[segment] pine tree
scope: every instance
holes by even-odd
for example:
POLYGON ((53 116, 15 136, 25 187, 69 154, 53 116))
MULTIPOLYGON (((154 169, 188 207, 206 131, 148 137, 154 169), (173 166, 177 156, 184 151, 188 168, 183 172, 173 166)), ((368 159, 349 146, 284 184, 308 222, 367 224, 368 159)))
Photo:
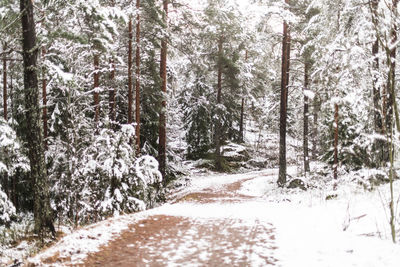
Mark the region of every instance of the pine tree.
MULTIPOLYGON (((284 20, 283 29, 282 54, 282 60, 281 83, 280 118, 280 135, 279 158, 279 172, 278 185, 283 187, 286 183, 286 139, 287 117, 287 108, 288 100, 287 102, 288 94, 289 79, 290 61, 290 41, 291 43, 290 31, 288 23, 284 20)), ((289 0, 285 0, 285 3, 289 5, 289 0)))
MULTIPOLYGON (((161 42, 161 53, 160 66, 161 88, 162 97, 161 104, 161 108, 159 116, 159 144, 158 153, 159 169, 164 178, 164 184, 167 180, 165 178, 167 165, 166 160, 166 115, 167 109, 166 111, 167 81, 167 38, 168 37, 164 36, 161 42)), ((163 21, 168 28, 168 0, 163 0, 163 21)))
POLYGON ((23 49, 24 71, 24 80, 25 102, 27 125, 30 132, 27 136, 31 174, 31 179, 33 180, 34 192, 34 204, 35 232, 43 236, 47 228, 55 234, 52 211, 50 206, 49 191, 44 153, 42 131, 40 121, 39 93, 37 71, 37 49, 35 25, 33 13, 33 3, 29 0, 20 0, 20 6, 22 26, 22 39, 23 49))
MULTIPOLYGON (((42 74, 42 99, 43 109, 42 113, 43 127, 43 133, 44 145, 44 149, 47 150, 47 146, 48 128, 47 109, 47 81, 45 69, 43 67, 42 74)), ((42 57, 43 61, 46 55, 46 51, 45 47, 42 47, 42 57)))
MULTIPOLYGON (((303 123, 303 146, 304 156, 303 154, 304 160, 304 171, 306 175, 310 171, 309 150, 309 98, 305 92, 304 94, 304 101, 303 118, 304 122, 303 123)), ((305 61, 306 60, 304 64, 304 90, 309 90, 309 76, 310 62, 308 62, 306 57, 305 61)))
POLYGON ((128 114, 127 119, 128 117, 127 123, 130 124, 132 123, 132 110, 133 100, 132 73, 132 49, 133 29, 133 24, 131 16, 129 19, 128 28, 128 114))
POLYGON ((5 120, 7 121, 8 117, 7 106, 7 68, 6 49, 6 45, 4 45, 3 50, 3 72, 3 115, 5 120))
POLYGON ((140 47, 140 37, 141 39, 140 32, 141 28, 140 23, 140 0, 136 0, 137 17, 136 18, 136 56, 135 60, 136 66, 135 89, 136 96, 135 101, 136 106, 135 113, 136 126, 135 130, 136 134, 136 152, 139 156, 141 150, 140 131, 140 111, 141 113, 140 104, 140 65, 141 61, 140 52, 141 54, 140 47))

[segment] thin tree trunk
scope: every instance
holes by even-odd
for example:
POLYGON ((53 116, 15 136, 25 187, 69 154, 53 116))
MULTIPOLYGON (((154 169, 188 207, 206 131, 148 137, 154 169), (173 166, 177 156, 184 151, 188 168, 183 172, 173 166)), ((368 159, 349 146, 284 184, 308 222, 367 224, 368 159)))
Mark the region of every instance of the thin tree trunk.
POLYGON ((241 102, 241 106, 240 121, 240 131, 239 142, 243 143, 244 141, 244 113, 245 99, 243 95, 241 102))
POLYGON ((28 151, 28 155, 30 160, 30 170, 34 188, 34 212, 35 224, 34 231, 42 237, 44 236, 46 228, 54 233, 53 218, 49 198, 49 188, 47 178, 47 174, 44 153, 39 100, 39 93, 37 71, 37 56, 38 52, 36 40, 35 23, 33 13, 33 4, 31 0, 20 0, 20 4, 22 31, 23 61, 24 61, 24 82, 25 102, 27 129, 29 131, 26 135, 28 151))
POLYGON ((337 103, 335 103, 334 122, 334 179, 337 179, 338 177, 338 135, 339 111, 339 107, 337 103))
MULTIPOLYGON (((43 71, 42 76, 43 74, 42 81, 42 89, 43 109, 43 115, 42 113, 43 121, 43 130, 44 144, 44 148, 46 151, 48 146, 47 142, 48 132, 47 113, 47 81, 46 76, 44 68, 43 71)), ((45 47, 42 47, 42 57, 44 61, 46 51, 45 47)))
MULTIPOLYGON (((395 95, 396 79, 395 75, 396 71, 396 57, 397 51, 396 46, 393 45, 397 43, 397 30, 398 28, 396 22, 394 21, 392 26, 392 30, 391 34, 392 40, 391 46, 394 46, 390 52, 390 73, 389 77, 390 81, 390 88, 391 108, 395 115, 395 120, 397 127, 397 131, 400 132, 400 121, 398 112, 396 96, 395 95)), ((390 172, 389 176, 390 180, 390 222, 392 238, 393 243, 396 243, 395 215, 394 200, 393 178, 394 160, 395 153, 393 143, 393 121, 390 126, 390 147, 389 151, 390 167, 390 172)), ((397 9, 398 4, 398 0, 392 0, 392 17, 396 18, 398 16, 397 9)), ((394 116, 391 116, 392 121, 394 116)))
MULTIPOLYGON (((372 53, 374 58, 373 65, 373 72, 374 70, 373 79, 373 92, 374 114, 374 122, 375 132, 380 133, 382 132, 382 122, 381 109, 379 103, 381 99, 381 97, 380 88, 378 83, 379 81, 379 77, 378 73, 379 69, 379 59, 378 55, 379 51, 379 40, 378 37, 374 43, 373 42, 372 49, 372 53)), ((372 3, 374 8, 376 9, 378 4, 378 0, 373 0, 372 3)))
MULTIPOLYGON (((14 107, 14 97, 13 86, 13 82, 12 71, 10 74, 10 98, 11 104, 10 102, 11 112, 11 117, 14 121, 15 116, 14 107)), ((11 69, 11 66, 10 67, 11 69)))
MULTIPOLYGON (((392 41, 391 43, 393 47, 390 52, 390 70, 391 74, 389 76, 391 80, 390 83, 390 96, 391 110, 392 114, 394 112, 396 122, 399 122, 399 115, 397 111, 396 113, 397 107, 397 102, 395 101, 396 75, 396 60, 397 50, 395 45, 393 44, 396 44, 398 40, 397 33, 398 28, 396 23, 394 20, 392 27, 392 31, 391 35, 392 41)), ((397 12, 398 0, 393 0, 393 4, 392 9, 393 17, 397 17, 397 12)))
MULTIPOLYGON (((373 75, 372 88, 374 123, 374 133, 385 135, 386 113, 386 93, 385 86, 382 87, 382 95, 381 92, 381 88, 379 84, 379 76, 378 74, 380 65, 378 56, 379 52, 379 34, 377 33, 376 39, 372 46, 372 52, 374 59, 372 69, 373 67, 373 75)), ((374 154, 372 158, 373 159, 372 166, 377 167, 384 166, 388 159, 388 148, 385 144, 385 140, 379 139, 374 140, 373 149, 374 154)), ((378 10, 379 0, 371 0, 370 5, 371 12, 372 16, 372 22, 376 28, 378 25, 378 10)))
MULTIPOLYGON (((240 132, 239 141, 243 143, 244 141, 244 111, 245 101, 245 97, 243 94, 241 104, 240 122, 240 132)), ((245 62, 247 62, 248 56, 248 52, 246 49, 245 56, 245 62)))
POLYGON ((390 219, 389 223, 391 228, 391 234, 393 243, 396 243, 396 237, 395 222, 394 201, 394 196, 393 179, 394 181, 393 175, 394 177, 393 171, 394 167, 393 140, 393 123, 390 128, 390 140, 388 140, 389 146, 389 154, 390 168, 389 172, 390 190, 390 200, 389 205, 390 215, 390 219))
POLYGON ((95 115, 95 119, 96 125, 98 124, 100 111, 100 106, 99 93, 98 89, 100 84, 99 81, 99 75, 100 77, 99 68, 99 56, 100 55, 96 54, 94 56, 94 76, 93 74, 94 82, 94 101, 95 115))
MULTIPOLYGON (((389 72, 388 76, 386 92, 387 97, 385 117, 385 126, 388 131, 391 128, 393 119, 394 94, 395 82, 396 55, 397 50, 395 45, 392 48, 388 48, 386 52, 390 54, 387 56, 388 60, 387 63, 389 68, 389 72)), ((391 30, 391 44, 395 44, 397 41, 397 27, 394 23, 391 30)), ((392 3, 393 3, 392 10, 393 16, 395 16, 397 7, 398 0, 393 0, 392 3)), ((389 160, 391 159, 386 159, 389 160)))
POLYGON ((7 61, 4 55, 3 62, 3 102, 4 118, 7 122, 8 119, 7 104, 7 61))
MULTIPOLYGON (((4 53, 3 62, 3 112, 4 120, 6 121, 8 120, 7 103, 7 97, 8 99, 7 92, 7 61, 6 56, 4 53)), ((7 173, 4 176, 3 189, 7 196, 10 197, 9 182, 9 177, 7 173)), ((4 51, 6 50, 6 46, 4 46, 4 51)), ((7 154, 7 150, 5 153, 7 154)))
MULTIPOLYGON (((222 67, 223 45, 223 37, 221 36, 218 42, 218 67, 217 88, 217 110, 219 110, 218 106, 221 104, 222 100, 222 67)), ((221 134, 222 128, 220 118, 217 118, 217 120, 215 125, 215 129, 216 159, 216 169, 218 170, 222 170, 222 165, 221 144, 221 138, 222 132, 221 134)))
MULTIPOLYGON (((383 129, 381 112, 380 105, 381 97, 380 88, 378 83, 379 81, 379 77, 378 73, 379 69, 379 60, 378 56, 379 50, 379 40, 377 39, 374 43, 372 47, 372 53, 374 57, 373 68, 374 73, 373 78, 373 93, 374 115, 374 127, 375 133, 383 133, 383 129)), ((383 161, 383 157, 384 151, 383 149, 384 145, 380 139, 374 141, 374 151, 376 154, 376 159, 375 163, 377 166, 381 166, 383 161)))
MULTIPOLYGON (((286 184, 286 139, 287 117, 288 90, 289 80, 290 58, 290 32, 289 27, 286 20, 283 25, 282 55, 281 88, 281 95, 280 118, 280 135, 279 158, 279 172, 278 185, 282 187, 286 184)), ((289 0, 285 0, 285 4, 289 4, 289 0)))
MULTIPOLYGON (((12 182, 12 188, 13 192, 12 195, 12 201, 17 211, 19 210, 17 191, 16 189, 18 182, 18 175, 13 175, 12 182)), ((12 64, 10 64, 10 101, 11 107, 10 105, 11 111, 11 117, 13 121, 15 117, 14 114, 14 102, 13 83, 13 79, 11 69, 12 64)))
MULTIPOLYGON (((310 172, 309 151, 308 145, 309 125, 308 119, 309 113, 309 100, 306 94, 304 94, 304 112, 303 117, 304 121, 303 122, 303 141, 304 163, 304 168, 305 176, 307 176, 307 173, 310 172)), ((304 71, 305 71, 304 78, 304 90, 309 90, 309 72, 310 64, 306 59, 304 71)))
MULTIPOLYGON (((116 72, 115 59, 113 56, 110 60, 110 65, 111 69, 110 74, 111 87, 108 93, 109 101, 109 114, 110 124, 112 129, 115 129, 116 111, 116 103, 115 99, 116 89, 115 76, 116 72)), ((115 7, 115 1, 113 0, 111 2, 111 7, 115 7)), ((115 39, 113 35, 113 39, 115 42, 115 39)))
POLYGON ((313 140, 312 149, 312 158, 313 160, 317 160, 317 151, 318 133, 318 120, 319 104, 317 98, 317 97, 314 98, 313 107, 313 131, 312 136, 313 140))
POLYGON ((129 19, 128 32, 128 81, 128 124, 132 124, 132 112, 133 96, 132 89, 133 91, 132 80, 132 38, 133 40, 132 18, 129 19))
POLYGON ((136 129, 136 152, 139 156, 141 150, 140 137, 140 83, 140 60, 141 62, 140 53, 140 12, 139 14, 140 6, 140 0, 136 0, 136 8, 138 12, 137 14, 136 23, 136 60, 135 58, 136 63, 136 67, 135 88, 136 96, 135 101, 136 107, 135 111, 136 129))
MULTIPOLYGON (((159 169, 164 178, 166 171, 166 107, 167 85, 167 37, 163 37, 161 44, 161 52, 160 71, 160 75, 162 84, 161 87, 162 95, 161 108, 159 120, 159 169)), ((164 10, 163 19, 164 22, 167 26, 168 10, 168 0, 163 0, 163 6, 164 10)), ((164 186, 167 180, 164 179, 164 186)))
POLYGON ((115 106, 116 108, 115 95, 115 76, 116 70, 114 58, 110 60, 111 66, 110 78, 112 87, 109 91, 109 114, 110 120, 112 125, 114 125, 116 117, 116 111, 115 106))

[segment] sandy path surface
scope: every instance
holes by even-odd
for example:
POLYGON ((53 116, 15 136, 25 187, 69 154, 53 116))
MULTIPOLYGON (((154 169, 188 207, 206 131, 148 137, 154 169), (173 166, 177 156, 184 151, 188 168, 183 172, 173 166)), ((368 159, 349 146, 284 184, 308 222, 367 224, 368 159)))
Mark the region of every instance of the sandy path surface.
MULTIPOLYGON (((208 217, 204 212, 199 217, 193 216, 160 214, 152 215, 132 225, 118 237, 95 253, 89 254, 82 266, 255 266, 276 265, 278 260, 274 257, 275 245, 274 225, 255 219, 241 218, 237 216, 208 217)), ((235 213, 235 205, 238 205, 237 213, 240 213, 240 205, 247 201, 254 201, 254 198, 237 193, 242 183, 253 179, 248 178, 215 188, 206 188, 186 195, 179 199, 176 204, 171 205, 172 210, 174 205, 179 205, 179 209, 189 209, 194 206, 221 205, 229 203, 229 208, 235 213)))

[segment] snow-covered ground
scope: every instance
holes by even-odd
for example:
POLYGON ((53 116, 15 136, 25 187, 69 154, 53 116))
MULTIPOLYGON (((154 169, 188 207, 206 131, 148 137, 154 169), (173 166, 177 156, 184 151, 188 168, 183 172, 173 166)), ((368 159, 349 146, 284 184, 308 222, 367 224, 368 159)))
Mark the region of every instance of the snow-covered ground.
MULTIPOLYGON (((333 191, 318 191, 300 192, 288 195, 276 187, 275 182, 265 177, 259 177, 244 183, 241 193, 260 197, 259 202, 252 207, 244 208, 244 210, 263 210, 258 216, 274 224, 277 234, 277 257, 283 266, 399 266, 400 252, 400 246, 392 244, 391 239, 387 206, 389 193, 387 184, 372 192, 364 192, 354 189, 354 185, 347 187, 339 187, 337 191, 337 199, 325 200, 333 191), (386 201, 381 200, 386 197, 386 201)), ((400 182, 395 182, 396 196, 400 195, 400 182)))
MULTIPOLYGON (((225 185, 239 181, 243 181, 238 193, 253 197, 239 202, 214 202, 210 203, 192 202, 179 202, 175 204, 167 204, 155 209, 135 214, 116 217, 76 231, 65 237, 55 245, 30 260, 32 262, 40 263, 42 259, 55 255, 59 257, 69 257, 72 263, 78 263, 89 253, 97 250, 114 238, 131 224, 149 216, 163 215, 184 217, 195 222, 218 220, 230 220, 239 227, 259 225, 268 225, 274 228, 275 236, 274 245, 277 249, 272 253, 262 242, 269 236, 260 234, 258 243, 254 248, 256 253, 249 255, 250 266, 263 266, 262 255, 273 255, 277 266, 319 266, 371 266, 378 267, 399 266, 400 254, 400 246, 391 242, 387 211, 388 185, 383 186, 372 192, 366 192, 354 185, 340 185, 334 193, 338 196, 327 201, 327 196, 332 194, 331 190, 316 189, 307 191, 281 189, 276 186, 277 169, 269 169, 262 171, 232 175, 217 175, 193 177, 190 186, 181 191, 176 197, 193 192, 199 192, 205 190, 219 190, 225 185)), ((207 240, 198 240, 198 249, 207 248, 207 240)), ((400 183, 396 181, 395 186, 397 199, 400 194, 400 183)), ((238 249, 235 253, 245 256, 245 250, 238 249)), ((196 246, 196 241, 190 240, 190 246, 196 246)), ((207 254, 205 250, 201 257, 206 258, 207 254)))

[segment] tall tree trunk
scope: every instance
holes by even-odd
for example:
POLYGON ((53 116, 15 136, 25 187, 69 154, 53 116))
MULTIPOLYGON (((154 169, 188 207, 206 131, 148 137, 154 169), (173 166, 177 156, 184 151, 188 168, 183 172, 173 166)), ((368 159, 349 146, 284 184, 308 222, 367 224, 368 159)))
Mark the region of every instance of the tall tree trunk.
POLYGON ((320 105, 321 105, 316 96, 313 101, 313 128, 312 137, 313 141, 312 146, 312 158, 313 160, 317 160, 318 156, 317 154, 318 154, 317 148, 318 146, 318 117, 320 109, 320 105))
POLYGON ((114 58, 110 60, 111 66, 110 78, 112 87, 109 91, 109 117, 112 125, 114 125, 116 117, 116 113, 115 90, 115 76, 116 70, 114 58))
MULTIPOLYGON (((115 129, 116 111, 116 103, 115 99, 116 89, 115 77, 116 71, 115 60, 114 55, 110 60, 110 64, 111 70, 109 75, 111 83, 111 87, 108 93, 109 109, 109 116, 110 124, 112 129, 115 129)), ((115 1, 113 0, 111 2, 111 7, 115 7, 115 1)), ((115 38, 113 35, 113 39, 115 42, 115 38)))
MULTIPOLYGON (((43 67, 42 76, 43 74, 42 81, 42 92, 43 108, 43 112, 42 116, 43 120, 43 129, 44 145, 44 149, 47 150, 47 146, 48 146, 47 142, 48 132, 47 113, 47 82, 45 70, 43 67)), ((42 56, 43 60, 45 59, 46 51, 45 47, 42 47, 42 56)))
MULTIPOLYGON (((10 89, 9 87, 10 95, 10 100, 11 104, 10 102, 11 113, 11 117, 14 121, 15 116, 14 107, 14 99, 13 80, 12 71, 10 74, 10 89)), ((10 69, 12 66, 11 64, 10 69)))
MULTIPOLYGON (((159 169, 164 178, 166 171, 166 107, 167 85, 167 38, 166 36, 162 38, 161 47, 161 52, 160 71, 160 75, 162 84, 161 86, 162 96, 161 105, 161 109, 159 117, 159 153, 158 157, 159 163, 159 169)), ((163 0, 163 7, 164 9, 163 20, 166 26, 167 25, 168 11, 168 0, 163 0)), ((164 179, 164 186, 167 180, 164 179)))
POLYGON ((243 95, 241 102, 241 106, 240 121, 240 131, 239 142, 243 143, 244 141, 244 113, 245 99, 243 95))
POLYGON ((338 103, 335 103, 334 109, 335 107, 334 116, 334 179, 337 179, 338 177, 338 133, 339 125, 338 127, 339 119, 339 108, 338 103))
POLYGON ((135 88, 136 96, 135 101, 136 107, 135 111, 136 129, 136 151, 139 156, 140 153, 141 147, 140 140, 140 60, 141 62, 140 53, 140 12, 139 14, 140 6, 140 0, 136 0, 136 8, 138 12, 137 14, 136 23, 136 60, 135 58, 136 63, 136 67, 135 88))
MULTIPOLYGON (((391 40, 391 44, 386 49, 387 65, 389 69, 387 82, 386 87, 383 91, 382 103, 383 117, 383 132, 389 136, 391 135, 390 130, 392 126, 393 118, 393 109, 397 109, 397 104, 395 100, 395 87, 396 79, 395 75, 396 65, 396 53, 397 51, 396 46, 392 45, 397 42, 397 27, 396 22, 393 22, 390 36, 391 40)), ((391 145, 388 141, 385 150, 383 162, 389 162, 390 160, 389 150, 391 145)), ((397 10, 398 0, 393 0, 391 8, 392 17, 397 17, 397 10)), ((396 121, 399 121, 399 117, 397 111, 395 114, 396 121)))
MULTIPOLYGON (((282 60, 281 83, 281 89, 280 122, 280 135, 279 158, 279 172, 278 185, 282 187, 286 184, 286 142, 287 114, 288 92, 289 79, 290 59, 290 45, 291 39, 289 26, 285 20, 283 26, 283 30, 282 53, 282 60)), ((289 4, 289 0, 285 0, 285 4, 289 4)))
POLYGON ((100 73, 99 72, 99 55, 96 53, 94 56, 94 73, 93 77, 94 81, 94 95, 93 93, 94 99, 95 119, 96 126, 98 124, 100 111, 100 106, 99 93, 98 89, 100 85, 99 80, 100 73))
MULTIPOLYGON (((397 103, 395 100, 396 94, 395 96, 396 82, 396 61, 397 49, 395 44, 397 43, 398 39, 397 35, 398 27, 396 21, 393 21, 391 33, 391 45, 392 47, 390 53, 390 74, 389 76, 391 80, 390 83, 390 92, 389 101, 391 105, 391 113, 392 115, 394 111, 394 114, 396 122, 399 122, 399 115, 397 111, 396 113, 397 107, 397 103)), ((399 0, 393 0, 392 3, 392 16, 397 18, 398 14, 397 9, 399 0)))
MULTIPOLYGON (((12 180, 12 193, 11 198, 14 205, 17 211, 19 210, 18 197, 16 187, 17 189, 18 179, 18 175, 13 175, 12 180)), ((14 100, 13 83, 13 79, 11 70, 12 66, 12 64, 10 64, 10 88, 9 86, 10 94, 10 99, 11 117, 13 121, 15 117, 14 114, 14 100)))
MULTIPOLYGON (((8 99, 7 92, 7 63, 6 54, 4 54, 3 61, 3 112, 4 120, 6 121, 8 120, 7 103, 7 97, 8 99)), ((9 179, 8 174, 5 174, 4 176, 3 187, 4 191, 8 197, 10 197, 9 188, 9 179)), ((6 46, 4 46, 4 51, 6 50, 6 46)))
MULTIPOLYGON (((398 39, 397 36, 397 31, 398 29, 396 21, 394 19, 392 27, 391 36, 392 40, 391 45, 393 47, 390 52, 390 62, 389 60, 390 68, 390 73, 389 77, 390 81, 390 98, 391 104, 392 114, 394 109, 395 120, 398 132, 400 132, 400 121, 398 111, 396 95, 395 96, 396 79, 395 75, 396 71, 396 58, 397 50, 395 45, 398 39)), ((389 144, 390 148, 389 150, 390 170, 389 176, 390 180, 390 222, 392 238, 393 243, 396 243, 395 215, 394 198, 393 178, 394 160, 395 153, 393 143, 393 123, 391 120, 390 129, 390 140, 389 144)), ((397 8, 398 6, 398 0, 392 0, 392 17, 397 18, 398 16, 397 8)), ((389 113, 388 116, 391 115, 391 119, 393 120, 393 115, 389 113)))
MULTIPOLYGON (((390 46, 393 46, 386 49, 388 54, 389 52, 387 63, 389 70, 387 83, 386 94, 387 95, 386 102, 385 122, 385 126, 387 130, 391 129, 393 118, 394 94, 395 84, 396 54, 397 50, 395 45, 391 45, 397 43, 397 27, 394 21, 393 23, 391 33, 391 42, 390 46)), ((396 16, 397 12, 397 6, 398 0, 392 0, 392 16, 396 16)), ((391 159, 386 159, 387 162, 391 159)))
MULTIPOLYGON (((310 172, 309 151, 308 143, 309 139, 308 137, 309 133, 309 100, 306 94, 304 94, 304 109, 303 120, 304 118, 303 125, 303 141, 304 163, 304 167, 305 177, 309 171, 310 172)), ((306 60, 304 68, 304 90, 309 90, 309 74, 310 62, 309 64, 307 57, 306 60)))
POLYGON ((4 115, 3 113, 4 118, 7 122, 8 118, 7 105, 7 60, 5 56, 4 55, 3 62, 3 105, 4 115))
MULTIPOLYGON (((245 101, 245 97, 243 94, 241 104, 240 122, 240 132, 239 141, 243 143, 244 141, 244 111, 245 101)), ((248 52, 246 49, 245 56, 245 62, 247 63, 248 56, 248 52)))
MULTIPOLYGON (((378 73, 379 69, 379 60, 378 56, 379 50, 379 42, 378 37, 372 47, 372 52, 374 57, 373 68, 374 73, 373 78, 373 92, 374 118, 374 133, 384 134, 384 130, 382 121, 381 110, 380 106, 381 96, 380 87, 378 83, 379 81, 379 77, 378 73)), ((384 147, 384 141, 380 139, 376 139, 374 142, 373 149, 375 154, 373 158, 375 159, 373 163, 376 167, 382 166, 384 163, 384 156, 385 152, 384 147)))
MULTIPOLYGON (((219 106, 222 102, 222 67, 223 45, 223 39, 222 35, 219 39, 218 44, 218 61, 217 66, 218 70, 217 85, 217 110, 219 110, 219 106)), ((218 117, 215 126, 215 138, 216 152, 215 150, 216 158, 216 169, 218 170, 222 170, 222 162, 221 147, 222 127, 220 119, 218 117)))
MULTIPOLYGON (((376 39, 372 46, 372 52, 374 59, 372 67, 373 73, 372 89, 374 122, 374 133, 385 135, 386 113, 386 107, 387 99, 385 85, 381 88, 379 84, 379 65, 380 67, 379 58, 379 33, 377 33, 376 39)), ((373 155, 371 165, 375 167, 384 166, 388 159, 388 148, 385 144, 385 140, 379 139, 375 139, 373 146, 373 155)), ((378 10, 379 0, 370 0, 370 8, 372 16, 372 22, 377 31, 378 23, 378 10)))
POLYGON ((26 135, 28 150, 28 154, 30 162, 30 169, 32 181, 34 188, 34 213, 35 223, 34 232, 43 237, 46 228, 54 233, 53 218, 49 198, 49 188, 47 178, 47 174, 44 153, 39 100, 39 93, 37 71, 37 58, 38 50, 36 40, 35 23, 33 13, 33 4, 31 0, 20 0, 20 9, 21 13, 23 57, 24 67, 24 82, 25 102, 27 129, 29 131, 26 135))
POLYGON ((128 32, 128 39, 129 37, 128 44, 128 124, 132 124, 132 106, 133 102, 132 83, 132 38, 133 40, 132 18, 129 19, 128 32))

